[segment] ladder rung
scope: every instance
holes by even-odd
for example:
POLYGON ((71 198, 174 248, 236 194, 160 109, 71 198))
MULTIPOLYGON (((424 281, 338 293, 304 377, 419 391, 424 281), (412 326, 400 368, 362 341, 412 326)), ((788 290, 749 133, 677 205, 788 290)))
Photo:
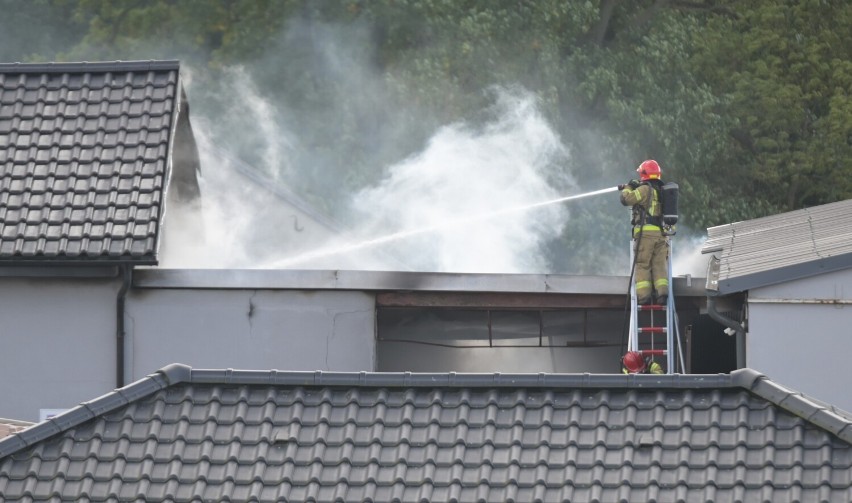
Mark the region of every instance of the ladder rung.
POLYGON ((667 354, 667 350, 659 349, 655 349, 651 350, 640 350, 639 352, 644 356, 666 356, 667 354))
POLYGON ((666 327, 639 327, 639 329, 638 329, 640 333, 664 333, 668 332, 666 327))
POLYGON ((663 305, 658 305, 654 304, 652 305, 638 305, 637 307, 639 311, 659 311, 666 310, 667 306, 663 305))

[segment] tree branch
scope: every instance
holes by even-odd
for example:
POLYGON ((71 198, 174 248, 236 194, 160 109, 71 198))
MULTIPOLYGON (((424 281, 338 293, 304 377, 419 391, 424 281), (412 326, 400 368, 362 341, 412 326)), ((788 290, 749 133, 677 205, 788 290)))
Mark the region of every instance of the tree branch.
POLYGON ((671 2, 671 0, 656 0, 651 6, 645 9, 637 15, 633 24, 636 26, 642 26, 646 24, 662 9, 668 6, 671 2))
POLYGON ((756 154, 756 149, 752 138, 745 130, 741 129, 735 129, 729 132, 733 139, 745 149, 752 154, 756 154))
POLYGON ((617 0, 602 0, 600 4, 598 21, 589 33, 589 37, 595 45, 602 46, 604 43, 605 39, 617 0))

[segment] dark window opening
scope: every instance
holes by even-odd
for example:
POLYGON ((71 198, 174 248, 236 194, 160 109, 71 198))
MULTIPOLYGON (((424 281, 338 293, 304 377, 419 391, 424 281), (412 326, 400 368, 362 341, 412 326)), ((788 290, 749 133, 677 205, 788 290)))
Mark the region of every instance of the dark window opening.
POLYGON ((622 343, 621 337, 623 310, 594 308, 549 309, 397 307, 380 307, 378 311, 377 369, 381 371, 536 372, 616 372, 622 343))
POLYGON ((378 313, 378 341, 387 341, 437 345, 451 347, 585 347, 621 345, 620 338, 614 338, 612 334, 621 332, 623 312, 611 309, 530 310, 473 309, 407 308, 381 308, 378 313))
POLYGON ((729 373, 736 369, 736 336, 724 334, 725 327, 705 314, 695 317, 690 330, 690 373, 701 374, 729 373))

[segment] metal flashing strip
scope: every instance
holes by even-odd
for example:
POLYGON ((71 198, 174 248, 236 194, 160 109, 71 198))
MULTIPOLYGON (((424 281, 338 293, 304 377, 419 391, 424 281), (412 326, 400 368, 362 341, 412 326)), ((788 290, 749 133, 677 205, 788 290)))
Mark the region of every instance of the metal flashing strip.
POLYGON ((852 299, 844 299, 816 298, 808 299, 786 298, 755 298, 750 296, 748 299, 748 304, 786 304, 821 305, 841 305, 852 305, 852 299))

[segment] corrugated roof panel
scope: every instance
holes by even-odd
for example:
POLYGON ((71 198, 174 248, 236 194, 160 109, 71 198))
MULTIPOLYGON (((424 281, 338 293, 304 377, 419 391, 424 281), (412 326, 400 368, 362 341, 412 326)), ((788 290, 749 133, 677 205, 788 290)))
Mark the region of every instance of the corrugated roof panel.
POLYGON ((158 232, 161 196, 167 176, 169 140, 178 98, 178 63, 173 61, 47 64, 0 64, 0 197, 10 202, 9 211, 0 212, 0 233, 4 241, 0 249, 0 261, 37 260, 41 262, 58 262, 88 260, 127 261, 139 263, 156 263, 155 237, 158 232), (127 223, 128 210, 136 227, 146 231, 129 235, 131 242, 115 246, 106 233, 106 223, 127 223), (112 216, 123 209, 125 221, 111 221, 112 216), (92 210, 102 210, 96 220, 92 210), (66 221, 80 227, 67 228, 66 221))
POLYGON ((723 294, 741 291, 756 287, 852 266, 852 200, 848 200, 781 214, 709 228, 708 237, 702 249, 702 253, 713 253, 720 261, 719 292, 723 294))

